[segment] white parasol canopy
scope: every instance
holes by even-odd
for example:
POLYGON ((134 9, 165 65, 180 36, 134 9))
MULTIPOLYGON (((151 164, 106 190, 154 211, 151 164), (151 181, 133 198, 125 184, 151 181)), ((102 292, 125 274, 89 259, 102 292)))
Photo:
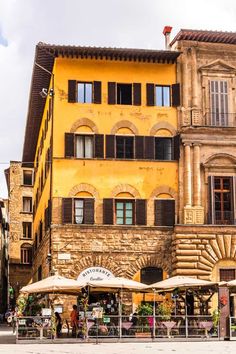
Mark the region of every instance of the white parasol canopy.
POLYGON ((113 277, 113 278, 97 281, 90 281, 86 284, 90 287, 91 290, 102 291, 108 291, 110 288, 111 290, 118 289, 116 290, 123 289, 129 291, 140 291, 146 288, 148 286, 144 284, 136 281, 135 281, 122 277, 113 277))
POLYGON ((160 290, 172 290, 176 288, 184 289, 193 288, 207 287, 209 288, 217 284, 216 282, 212 282, 204 280, 194 278, 183 276, 174 276, 159 282, 150 285, 146 288, 160 290))
POLYGON ((87 284, 85 283, 81 283, 73 279, 66 278, 58 275, 53 275, 55 276, 51 276, 39 281, 26 286, 21 289, 20 292, 25 293, 49 293, 68 294, 75 295, 81 292, 81 288, 85 286, 87 284))
POLYGON ((236 287, 236 279, 232 280, 226 283, 228 287, 236 287))

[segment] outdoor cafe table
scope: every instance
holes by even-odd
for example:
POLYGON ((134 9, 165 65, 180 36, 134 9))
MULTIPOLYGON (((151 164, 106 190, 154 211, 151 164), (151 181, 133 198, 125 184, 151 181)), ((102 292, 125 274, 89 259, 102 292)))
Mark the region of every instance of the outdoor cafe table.
POLYGON ((176 324, 176 322, 172 321, 162 321, 162 323, 167 329, 167 337, 170 337, 171 330, 176 324))
POLYGON ((199 321, 199 327, 204 329, 205 331, 205 336, 208 337, 208 331, 210 331, 213 326, 213 322, 211 321, 199 321))

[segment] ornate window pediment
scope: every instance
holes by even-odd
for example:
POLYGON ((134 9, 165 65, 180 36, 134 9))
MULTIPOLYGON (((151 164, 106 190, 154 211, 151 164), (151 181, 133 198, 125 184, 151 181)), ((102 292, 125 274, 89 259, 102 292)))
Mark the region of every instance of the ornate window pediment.
POLYGON ((220 73, 231 74, 235 75, 236 71, 236 69, 234 66, 230 65, 224 61, 220 59, 218 59, 206 65, 201 66, 198 70, 204 75, 211 74, 220 73))

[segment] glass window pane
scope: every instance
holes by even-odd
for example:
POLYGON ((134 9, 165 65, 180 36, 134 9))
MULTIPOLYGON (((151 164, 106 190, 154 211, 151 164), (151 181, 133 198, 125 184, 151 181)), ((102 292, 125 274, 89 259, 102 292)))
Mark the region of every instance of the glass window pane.
POLYGON ((128 158, 133 158, 133 150, 134 152, 133 145, 133 141, 134 141, 133 137, 126 137, 125 140, 125 157, 128 158))
POLYGON ((126 218, 126 225, 132 225, 133 223, 133 222, 132 218, 126 218))
POLYGON ((117 135, 116 140, 116 157, 119 158, 124 158, 124 137, 118 137, 117 135))
POLYGON ((78 102, 80 103, 84 103, 85 101, 85 84, 83 83, 78 83, 78 102))
POLYGON ((86 83, 85 86, 85 102, 88 103, 92 103, 92 84, 90 83, 86 83))
POLYGON ((170 87, 163 87, 163 106, 170 106, 170 87))
POLYGON ((117 211, 118 209, 123 210, 124 206, 124 203, 120 202, 118 202, 117 201, 116 206, 117 211))
POLYGON ((132 210, 132 206, 133 206, 132 202, 126 202, 126 210, 132 210))
POLYGON ((132 218, 132 210, 126 210, 126 217, 128 218, 132 218))
POLYGON ((123 218, 123 210, 118 210, 118 208, 116 213, 118 218, 119 217, 123 218))
POLYGON ((156 106, 161 106, 163 105, 162 101, 163 103, 162 92, 162 87, 160 86, 156 86, 156 106))
POLYGON ((76 139, 76 157, 81 158, 83 158, 85 153, 84 150, 84 136, 77 136, 76 139))
POLYGON ((116 220, 116 224, 120 225, 124 224, 123 219, 124 218, 117 218, 116 220))
POLYGON ((85 136, 85 157, 88 158, 92 158, 93 156, 93 137, 89 136, 85 136))

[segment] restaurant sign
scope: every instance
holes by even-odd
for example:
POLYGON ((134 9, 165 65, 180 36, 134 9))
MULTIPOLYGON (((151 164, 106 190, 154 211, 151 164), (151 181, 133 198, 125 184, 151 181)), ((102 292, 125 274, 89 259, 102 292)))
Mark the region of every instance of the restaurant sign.
POLYGON ((79 281, 99 281, 109 279, 114 277, 114 276, 108 269, 101 267, 91 267, 82 271, 79 275, 77 279, 79 281))

